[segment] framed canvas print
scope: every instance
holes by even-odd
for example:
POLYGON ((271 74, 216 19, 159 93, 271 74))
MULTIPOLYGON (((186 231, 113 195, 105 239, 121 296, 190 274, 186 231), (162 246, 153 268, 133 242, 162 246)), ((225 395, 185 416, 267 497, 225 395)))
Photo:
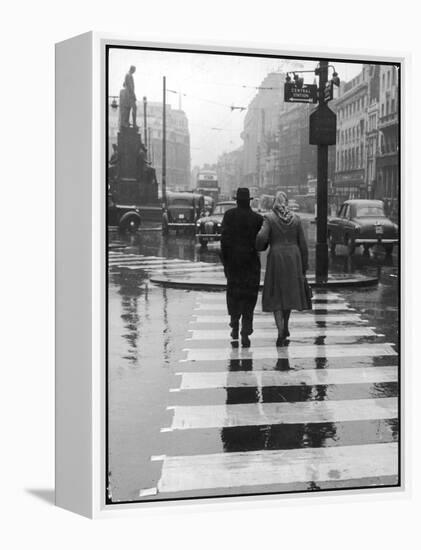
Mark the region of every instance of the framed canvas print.
POLYGON ((241 47, 234 45, 196 45, 147 43, 88 33, 56 45, 56 205, 57 218, 56 504, 91 517, 124 508, 172 502, 259 497, 363 494, 404 489, 404 364, 402 360, 402 233, 404 57, 241 47))

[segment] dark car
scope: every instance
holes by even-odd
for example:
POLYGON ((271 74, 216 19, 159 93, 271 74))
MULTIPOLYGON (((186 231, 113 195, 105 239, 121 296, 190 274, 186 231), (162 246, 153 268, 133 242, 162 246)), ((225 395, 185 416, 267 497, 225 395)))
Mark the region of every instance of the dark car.
POLYGON ((215 241, 219 241, 221 236, 221 226, 223 217, 226 211, 237 206, 235 201, 226 201, 217 203, 211 215, 204 216, 197 220, 196 227, 196 238, 202 246, 206 246, 208 242, 215 241))
POLYGON ((110 195, 108 197, 108 226, 117 226, 121 232, 136 232, 141 224, 140 209, 136 206, 116 204, 110 195))
POLYGON ((398 226, 385 216, 383 202, 379 200, 353 199, 344 202, 340 208, 336 217, 330 218, 328 222, 328 238, 331 251, 334 252, 337 244, 342 244, 347 246, 350 254, 352 254, 357 246, 363 245, 365 250, 368 251, 369 247, 380 243, 384 248, 387 254, 392 254, 394 244, 398 243, 398 226))
POLYGON ((166 204, 163 208, 162 221, 162 232, 167 235, 170 230, 190 230, 194 232, 196 222, 203 213, 205 209, 205 203, 203 195, 189 192, 167 192, 166 199, 166 204))

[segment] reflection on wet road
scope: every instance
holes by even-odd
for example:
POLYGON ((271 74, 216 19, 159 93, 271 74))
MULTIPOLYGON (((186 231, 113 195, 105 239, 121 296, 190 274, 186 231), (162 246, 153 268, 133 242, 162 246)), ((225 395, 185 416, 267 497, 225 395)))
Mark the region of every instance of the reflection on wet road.
MULTIPOLYGON (((166 498, 391 485, 398 483, 398 393, 399 389, 398 286, 396 259, 376 252, 370 256, 358 254, 351 258, 338 252, 331 260, 331 269, 337 272, 379 274, 381 283, 376 287, 315 292, 313 311, 292 314, 290 343, 284 348, 275 348, 276 332, 272 317, 262 313, 258 302, 251 349, 231 348, 224 293, 167 289, 151 284, 150 276, 156 272, 212 277, 221 274, 218 244, 203 250, 187 237, 163 239, 159 231, 146 231, 133 237, 110 236, 109 263, 109 432, 110 493, 114 502, 166 498)), ((308 238, 312 242, 313 225, 307 224, 308 238)))

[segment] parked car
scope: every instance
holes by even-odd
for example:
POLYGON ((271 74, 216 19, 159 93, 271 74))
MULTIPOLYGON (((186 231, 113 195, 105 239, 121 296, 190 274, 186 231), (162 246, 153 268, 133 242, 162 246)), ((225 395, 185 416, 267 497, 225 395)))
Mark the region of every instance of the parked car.
POLYGON ((116 204, 113 200, 109 193, 108 200, 108 226, 117 226, 120 231, 125 232, 136 232, 141 224, 140 210, 137 206, 123 205, 116 204))
POLYGON ((300 210, 300 207, 296 200, 292 199, 288 201, 288 206, 290 210, 295 212, 300 210))
POLYGON ((217 203, 212 214, 210 215, 206 215, 197 220, 196 225, 196 239, 202 246, 206 246, 208 242, 215 241, 219 241, 221 237, 221 226, 223 217, 226 211, 237 206, 235 201, 226 201, 217 203))
POLYGON ((259 209, 258 211, 263 215, 271 210, 275 199, 275 195, 268 195, 264 194, 259 197, 259 209))
POLYGON ((372 246, 376 244, 382 244, 387 254, 392 254, 394 244, 398 243, 399 230, 397 225, 387 218, 384 212, 384 206, 381 200, 354 199, 345 201, 340 208, 336 217, 333 217, 328 220, 328 236, 330 249, 333 253, 337 244, 343 244, 347 246, 350 254, 352 254, 357 246, 363 245, 366 251, 372 246))
POLYGON ((205 208, 205 201, 203 195, 189 192, 167 192, 166 197, 166 203, 163 207, 162 222, 162 230, 163 234, 168 234, 171 229, 177 232, 180 230, 189 230, 194 232, 196 221, 203 215, 205 208))

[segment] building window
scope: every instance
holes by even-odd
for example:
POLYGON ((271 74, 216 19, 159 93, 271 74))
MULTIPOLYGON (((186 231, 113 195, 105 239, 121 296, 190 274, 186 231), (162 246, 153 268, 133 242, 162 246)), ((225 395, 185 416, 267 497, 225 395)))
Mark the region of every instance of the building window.
POLYGON ((381 108, 381 115, 383 118, 384 114, 384 103, 382 103, 381 108))
POLYGON ((391 103, 391 113, 395 113, 395 100, 396 99, 392 98, 391 103))
POLYGON ((382 87, 384 90, 385 86, 385 73, 383 73, 382 78, 382 87))
POLYGON ((390 88, 390 69, 387 74, 387 88, 390 88))

